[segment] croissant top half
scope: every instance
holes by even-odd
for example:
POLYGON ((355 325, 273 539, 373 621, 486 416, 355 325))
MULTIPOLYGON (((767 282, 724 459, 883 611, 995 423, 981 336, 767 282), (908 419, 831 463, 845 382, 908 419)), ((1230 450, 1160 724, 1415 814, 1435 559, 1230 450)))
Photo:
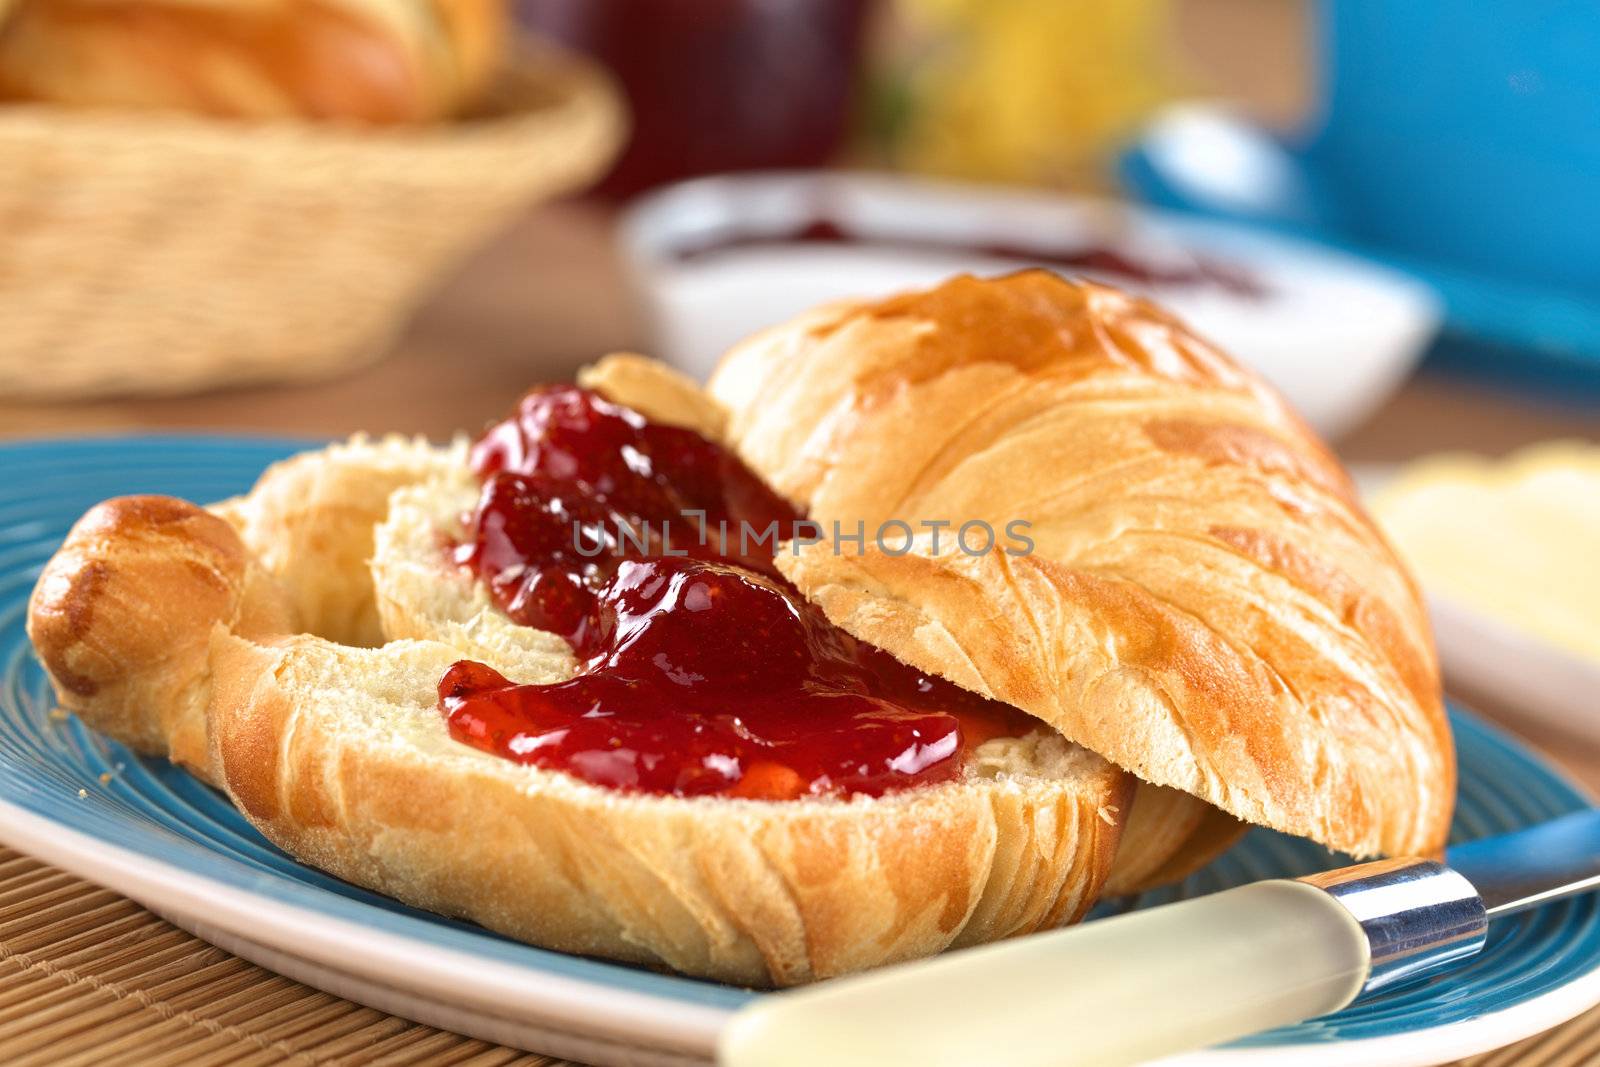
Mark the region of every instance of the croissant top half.
POLYGON ((866 549, 828 538, 779 557, 786 574, 840 626, 920 668, 1020 707, 1150 782, 1188 791, 1243 819, 1306 837, 1354 855, 1432 853, 1444 845, 1455 793, 1454 755, 1420 591, 1360 505, 1339 463, 1270 388, 1147 301, 1033 270, 990 281, 961 276, 935 289, 872 303, 834 305, 753 337, 728 354, 709 387, 729 415, 727 437, 746 461, 824 527, 868 525, 866 549), (969 519, 999 530, 1021 519, 1033 551, 967 553, 951 535, 969 519), (919 533, 913 549, 900 555, 901 527, 880 546, 870 533, 885 520, 902 520, 919 533), (952 520, 935 552, 929 522, 952 520))

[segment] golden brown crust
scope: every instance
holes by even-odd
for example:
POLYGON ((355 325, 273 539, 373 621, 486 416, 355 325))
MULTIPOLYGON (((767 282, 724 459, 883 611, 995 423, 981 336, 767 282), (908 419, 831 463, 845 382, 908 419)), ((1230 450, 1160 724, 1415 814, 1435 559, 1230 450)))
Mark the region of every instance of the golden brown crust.
POLYGON ((82 715, 89 724, 141 750, 167 756, 207 776, 204 709, 208 648, 214 624, 247 635, 283 633, 293 628, 292 612, 275 581, 254 563, 226 523, 196 506, 167 496, 134 496, 112 499, 94 507, 72 529, 62 547, 47 564, 30 599, 27 628, 31 639, 63 706, 82 715))
POLYGON ((1416 587, 1361 508, 1339 464, 1269 389, 1151 305, 1099 286, 1071 284, 1043 271, 993 281, 957 278, 935 289, 874 304, 834 306, 758 336, 730 352, 709 387, 730 413, 728 439, 758 472, 822 523, 984 519, 997 531, 1025 519, 1031 554, 967 556, 950 541, 936 554, 926 534, 909 555, 834 553, 826 543, 779 556, 784 572, 839 625, 910 663, 1025 709, 1147 781, 1191 792, 1240 818, 1308 837, 1353 854, 1432 852, 1442 845, 1454 802, 1454 760, 1427 622, 1416 587))

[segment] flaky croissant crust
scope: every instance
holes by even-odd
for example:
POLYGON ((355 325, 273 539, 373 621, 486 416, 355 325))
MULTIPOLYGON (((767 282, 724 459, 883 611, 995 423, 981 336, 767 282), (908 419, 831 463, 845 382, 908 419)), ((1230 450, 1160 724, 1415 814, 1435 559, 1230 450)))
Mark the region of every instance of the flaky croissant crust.
POLYGON ((955 520, 1028 521, 1032 554, 968 556, 948 544, 935 556, 925 540, 909 554, 837 552, 826 542, 778 557, 787 575, 841 627, 918 667, 1022 708, 1147 781, 1193 793, 1241 819, 1305 836, 1354 855, 1431 853, 1443 847, 1454 803, 1455 765, 1431 637, 1418 588, 1361 506, 1340 464, 1273 391, 1155 306, 1116 291, 1033 270, 990 281, 961 276, 931 291, 822 309, 754 337, 728 354, 709 387, 728 415, 726 437, 751 466, 820 522, 955 520))

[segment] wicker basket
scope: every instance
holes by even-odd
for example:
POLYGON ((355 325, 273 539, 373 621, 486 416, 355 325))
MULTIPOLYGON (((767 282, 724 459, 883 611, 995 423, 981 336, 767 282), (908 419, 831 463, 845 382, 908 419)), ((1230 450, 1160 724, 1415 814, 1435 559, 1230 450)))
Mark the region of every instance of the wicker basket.
POLYGON ((591 181, 614 154, 624 125, 619 102, 606 77, 584 62, 540 50, 514 64, 479 117, 413 131, 363 131, 301 123, 248 124, 169 115, 69 111, 45 106, 0 106, 0 397, 58 397, 191 391, 211 385, 312 378, 379 356, 428 284, 527 203, 591 181))

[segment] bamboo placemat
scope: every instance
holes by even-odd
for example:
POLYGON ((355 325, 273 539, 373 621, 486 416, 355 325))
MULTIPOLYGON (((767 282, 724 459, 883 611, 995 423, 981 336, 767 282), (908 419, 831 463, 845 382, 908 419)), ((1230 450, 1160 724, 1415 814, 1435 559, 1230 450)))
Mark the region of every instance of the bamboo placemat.
POLYGON ((193 1067, 282 1064, 445 1064, 463 1067, 555 1067, 559 1062, 419 1025, 337 998, 272 973, 195 938, 125 898, 0 847, 0 1063, 10 1067, 130 1064, 193 1067))
MULTIPOLYGON (((565 1061, 530 1055, 403 1020, 329 995, 255 966, 182 931, 125 898, 0 847, 0 1063, 9 1067, 150 1065, 154 1067, 291 1064, 437 1064, 464 1067, 560 1067, 565 1061)), ((1600 1013, 1600 1008, 1548 1033, 1465 1062, 1463 1067, 1590 1067, 1600 1063, 1600 1013)))

